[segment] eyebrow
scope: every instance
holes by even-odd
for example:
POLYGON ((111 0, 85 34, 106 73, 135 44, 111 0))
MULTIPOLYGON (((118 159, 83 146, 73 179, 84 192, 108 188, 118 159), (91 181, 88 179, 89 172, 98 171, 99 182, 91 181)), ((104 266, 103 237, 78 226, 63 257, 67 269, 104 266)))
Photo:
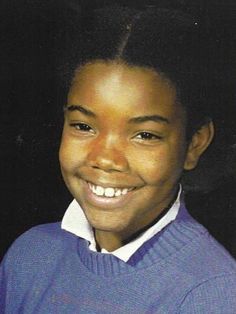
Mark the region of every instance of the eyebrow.
POLYGON ((136 123, 134 124, 142 123, 150 121, 161 123, 169 124, 171 122, 168 119, 162 116, 158 115, 152 115, 148 116, 144 115, 146 116, 141 116, 132 118, 128 121, 131 123, 136 123))
POLYGON ((68 105, 70 106, 65 106, 64 109, 64 111, 78 111, 88 116, 92 117, 96 117, 95 113, 88 109, 80 105, 68 105))
MULTIPOLYGON (((129 123, 132 123, 137 124, 146 122, 151 121, 159 123, 164 123, 169 124, 170 122, 168 119, 162 116, 158 115, 146 115, 144 116, 140 116, 129 119, 129 123)), ((90 110, 86 108, 81 105, 69 105, 64 107, 65 112, 66 110, 71 111, 78 111, 88 116, 92 117, 96 117, 96 114, 90 110)))

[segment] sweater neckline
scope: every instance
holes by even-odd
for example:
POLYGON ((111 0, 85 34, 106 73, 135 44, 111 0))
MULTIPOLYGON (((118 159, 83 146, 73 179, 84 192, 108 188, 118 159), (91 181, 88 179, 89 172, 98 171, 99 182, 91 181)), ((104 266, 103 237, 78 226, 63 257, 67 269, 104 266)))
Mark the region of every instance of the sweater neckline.
POLYGON ((81 261, 88 270, 97 275, 104 276, 114 276, 126 273, 131 273, 140 269, 149 267, 156 263, 160 263, 166 259, 167 257, 180 251, 182 247, 197 237, 201 233, 205 233, 205 229, 192 218, 188 213, 183 203, 181 203, 179 212, 175 220, 168 224, 165 228, 142 245, 130 259, 127 263, 123 261, 111 254, 106 254, 89 250, 89 242, 78 237, 77 248, 79 257, 81 261))

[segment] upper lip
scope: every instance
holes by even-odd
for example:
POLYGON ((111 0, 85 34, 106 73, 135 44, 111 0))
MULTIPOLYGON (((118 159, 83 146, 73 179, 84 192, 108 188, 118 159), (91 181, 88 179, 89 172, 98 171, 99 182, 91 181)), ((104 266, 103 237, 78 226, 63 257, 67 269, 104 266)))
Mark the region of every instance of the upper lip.
POLYGON ((121 184, 117 185, 119 184, 110 183, 106 182, 96 182, 89 180, 85 180, 86 182, 96 186, 100 186, 104 188, 125 189, 133 189, 137 186, 129 185, 128 187, 127 183, 123 185, 121 184))
POLYGON ((77 173, 78 177, 84 181, 93 185, 100 186, 104 188, 109 188, 126 189, 124 188, 130 189, 143 187, 145 184, 141 179, 135 178, 137 179, 130 177, 132 176, 126 176, 122 175, 118 176, 107 174, 99 175, 95 172, 87 171, 87 173, 84 171, 79 173, 77 173))

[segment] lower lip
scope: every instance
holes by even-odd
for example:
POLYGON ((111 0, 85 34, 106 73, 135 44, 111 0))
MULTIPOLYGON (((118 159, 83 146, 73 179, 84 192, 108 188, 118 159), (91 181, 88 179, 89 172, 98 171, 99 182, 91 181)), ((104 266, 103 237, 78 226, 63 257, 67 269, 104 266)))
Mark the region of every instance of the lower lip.
POLYGON ((88 202, 92 205, 102 207, 105 209, 112 209, 118 207, 122 207, 129 202, 131 198, 135 192, 135 190, 130 190, 132 191, 127 192, 127 194, 118 196, 116 197, 106 197, 98 196, 91 191, 89 187, 87 182, 83 181, 84 183, 84 191, 88 202))

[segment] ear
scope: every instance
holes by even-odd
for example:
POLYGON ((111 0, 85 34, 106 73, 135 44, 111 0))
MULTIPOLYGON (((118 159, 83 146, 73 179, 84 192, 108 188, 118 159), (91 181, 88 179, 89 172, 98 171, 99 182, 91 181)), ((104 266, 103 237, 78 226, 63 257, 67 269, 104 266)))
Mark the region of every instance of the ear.
POLYGON ((188 146, 184 167, 185 170, 189 170, 194 169, 197 165, 198 161, 200 157, 207 148, 211 142, 213 138, 214 134, 214 126, 212 121, 209 121, 209 122, 205 124, 199 129, 195 132, 188 146))

